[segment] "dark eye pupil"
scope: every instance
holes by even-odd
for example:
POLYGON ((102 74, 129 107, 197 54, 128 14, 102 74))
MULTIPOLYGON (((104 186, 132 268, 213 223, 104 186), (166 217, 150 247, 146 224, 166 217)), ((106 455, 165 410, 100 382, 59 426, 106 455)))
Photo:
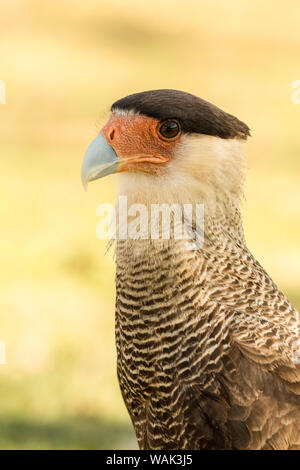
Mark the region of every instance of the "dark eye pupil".
POLYGON ((179 124, 175 121, 167 121, 161 125, 160 130, 161 135, 166 138, 172 138, 176 136, 179 132, 179 124))

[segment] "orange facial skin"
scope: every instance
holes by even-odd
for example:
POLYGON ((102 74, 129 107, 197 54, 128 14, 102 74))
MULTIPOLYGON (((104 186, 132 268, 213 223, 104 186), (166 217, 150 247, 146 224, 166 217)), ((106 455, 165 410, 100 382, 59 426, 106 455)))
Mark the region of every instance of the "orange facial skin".
POLYGON ((183 136, 180 132, 174 139, 165 139, 159 133, 160 120, 141 115, 125 115, 113 113, 107 123, 101 131, 109 144, 113 148, 121 162, 118 172, 131 171, 140 171, 153 174, 161 174, 165 171, 167 163, 172 159, 176 146, 183 136))

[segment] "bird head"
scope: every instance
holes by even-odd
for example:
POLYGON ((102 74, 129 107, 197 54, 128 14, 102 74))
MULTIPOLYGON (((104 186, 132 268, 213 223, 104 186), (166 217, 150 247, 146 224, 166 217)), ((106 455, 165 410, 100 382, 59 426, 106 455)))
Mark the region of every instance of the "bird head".
POLYGON ((214 195, 220 190, 239 194, 242 180, 243 155, 240 147, 250 134, 248 126, 236 118, 213 105, 189 93, 167 89, 142 92, 130 95, 117 101, 112 105, 109 119, 87 150, 82 165, 82 181, 85 188, 89 182, 113 173, 120 173, 123 192, 140 194, 151 194, 152 200, 160 199, 156 196, 169 200, 171 195, 174 200, 182 197, 186 200, 190 199, 192 193, 197 199, 209 194, 214 195))

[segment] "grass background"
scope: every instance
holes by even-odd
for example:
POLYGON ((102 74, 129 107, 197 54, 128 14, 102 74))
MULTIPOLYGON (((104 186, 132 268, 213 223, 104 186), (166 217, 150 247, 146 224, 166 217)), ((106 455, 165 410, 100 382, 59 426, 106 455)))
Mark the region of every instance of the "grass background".
POLYGON ((300 307, 299 279, 300 275, 300 137, 299 133, 300 105, 291 104, 292 82, 300 77, 300 3, 296 0, 193 0, 111 1, 89 0, 0 0, 0 79, 7 83, 7 105, 0 105, 0 218, 1 222, 0 253, 0 339, 6 342, 7 365, 0 365, 0 449, 116 449, 136 447, 133 431, 119 391, 115 370, 114 323, 114 264, 111 253, 105 256, 105 243, 95 238, 96 208, 100 202, 113 202, 116 194, 116 179, 111 176, 91 185, 87 194, 83 192, 80 180, 80 165, 86 147, 96 135, 113 101, 133 92, 157 88, 177 88, 197 94, 244 120, 252 129, 252 137, 246 147, 249 165, 244 212, 246 235, 250 249, 296 306, 300 307))

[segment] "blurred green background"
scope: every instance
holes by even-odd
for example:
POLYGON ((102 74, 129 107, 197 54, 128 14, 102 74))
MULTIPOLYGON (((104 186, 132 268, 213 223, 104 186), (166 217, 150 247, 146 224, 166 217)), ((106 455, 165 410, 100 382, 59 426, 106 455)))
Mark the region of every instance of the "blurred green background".
POLYGON ((296 306, 300 307, 300 184, 300 105, 291 104, 292 82, 300 77, 300 4, 298 0, 225 0, 152 0, 100 1, 36 0, 0 0, 0 79, 7 83, 7 104, 0 106, 0 215, 1 219, 0 284, 1 298, 0 339, 6 342, 7 365, 0 365, 0 449, 113 449, 136 448, 134 434, 120 394, 115 371, 114 320, 114 263, 111 251, 105 257, 105 243, 96 238, 96 207, 102 202, 114 202, 117 180, 112 176, 90 185, 88 194, 83 192, 80 179, 80 165, 86 147, 96 135, 113 101, 133 92, 157 88, 177 88, 194 93, 244 120, 252 128, 252 136, 245 148, 249 163, 244 212, 246 235, 250 249, 296 306))

